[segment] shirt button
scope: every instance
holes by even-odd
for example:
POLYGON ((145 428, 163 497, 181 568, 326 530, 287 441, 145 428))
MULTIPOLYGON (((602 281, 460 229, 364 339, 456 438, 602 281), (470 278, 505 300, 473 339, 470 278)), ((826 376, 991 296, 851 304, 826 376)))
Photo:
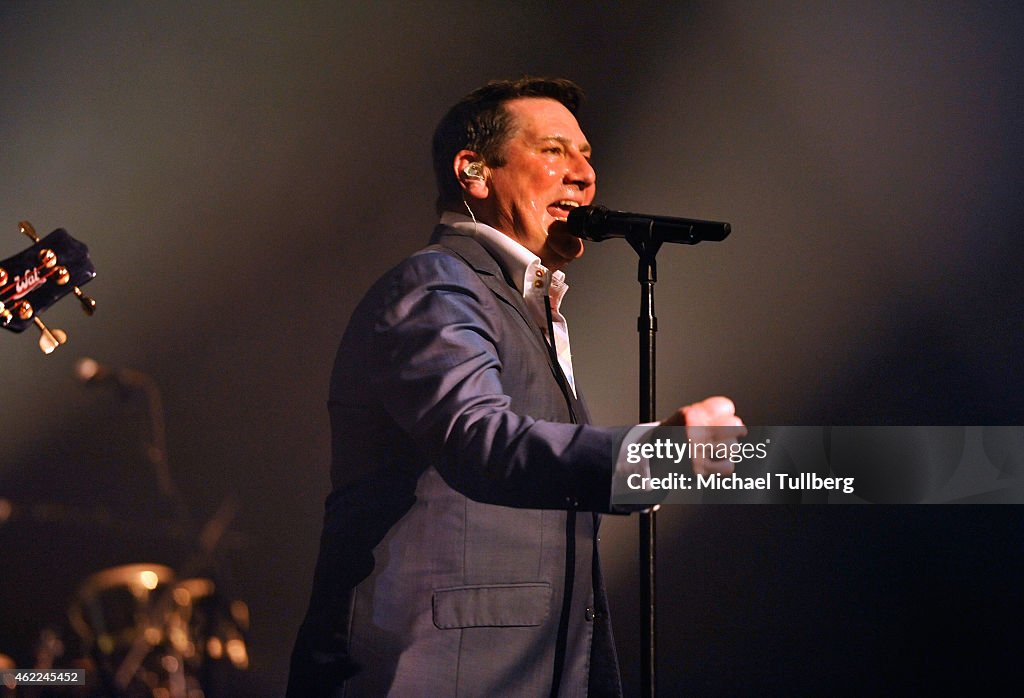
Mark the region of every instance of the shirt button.
POLYGON ((540 288, 543 286, 543 282, 540 280, 535 280, 534 284, 533 284, 535 288, 540 288))
POLYGON ((539 269, 537 271, 536 269, 535 275, 539 278, 544 276, 544 271, 539 269))
POLYGON ((591 622, 595 620, 596 615, 595 611, 591 608, 587 608, 585 612, 585 618, 587 622, 591 622))

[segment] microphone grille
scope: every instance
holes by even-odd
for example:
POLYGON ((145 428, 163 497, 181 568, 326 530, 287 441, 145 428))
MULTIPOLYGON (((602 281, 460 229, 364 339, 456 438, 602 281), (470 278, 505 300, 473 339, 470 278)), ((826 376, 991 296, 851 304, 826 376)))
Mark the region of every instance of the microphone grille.
POLYGON ((92 358, 86 357, 81 357, 75 362, 74 371, 77 378, 83 382, 87 382, 95 378, 100 371, 100 364, 92 358))
POLYGON ((576 236, 588 240, 599 241, 605 238, 596 234, 603 223, 608 210, 605 206, 593 205, 579 207, 569 212, 567 224, 571 233, 576 236))

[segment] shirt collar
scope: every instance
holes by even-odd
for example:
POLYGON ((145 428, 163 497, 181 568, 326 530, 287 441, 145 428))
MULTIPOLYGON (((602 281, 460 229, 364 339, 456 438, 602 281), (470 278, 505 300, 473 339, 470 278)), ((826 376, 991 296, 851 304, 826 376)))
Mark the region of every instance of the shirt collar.
POLYGON ((540 258, 515 240, 487 224, 475 221, 467 215, 451 211, 445 211, 441 216, 440 222, 472 237, 482 244, 499 263, 515 284, 518 291, 528 300, 534 289, 536 281, 540 280, 549 293, 556 311, 568 287, 564 272, 558 270, 551 272, 543 265, 540 258))

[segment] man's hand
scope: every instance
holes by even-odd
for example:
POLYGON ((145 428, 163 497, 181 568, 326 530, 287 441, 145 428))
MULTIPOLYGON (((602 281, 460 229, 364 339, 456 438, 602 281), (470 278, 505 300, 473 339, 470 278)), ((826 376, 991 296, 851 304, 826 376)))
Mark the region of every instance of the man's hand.
MULTIPOLYGON (((734 403, 726 397, 715 396, 693 404, 679 408, 672 416, 662 422, 662 426, 686 426, 689 440, 695 444, 731 445, 737 442, 739 437, 745 436, 747 432, 742 420, 736 416, 734 403)), ((730 474, 735 470, 734 464, 728 459, 717 460, 695 456, 692 460, 695 474, 706 475, 711 473, 730 474)))

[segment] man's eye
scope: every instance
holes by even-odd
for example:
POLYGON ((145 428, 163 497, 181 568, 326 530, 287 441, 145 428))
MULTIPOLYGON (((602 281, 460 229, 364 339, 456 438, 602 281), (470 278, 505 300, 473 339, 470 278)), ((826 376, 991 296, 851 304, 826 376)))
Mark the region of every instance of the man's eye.
POLYGON ((558 154, 560 154, 563 152, 563 148, 559 146, 551 146, 543 149, 543 152, 558 154))

